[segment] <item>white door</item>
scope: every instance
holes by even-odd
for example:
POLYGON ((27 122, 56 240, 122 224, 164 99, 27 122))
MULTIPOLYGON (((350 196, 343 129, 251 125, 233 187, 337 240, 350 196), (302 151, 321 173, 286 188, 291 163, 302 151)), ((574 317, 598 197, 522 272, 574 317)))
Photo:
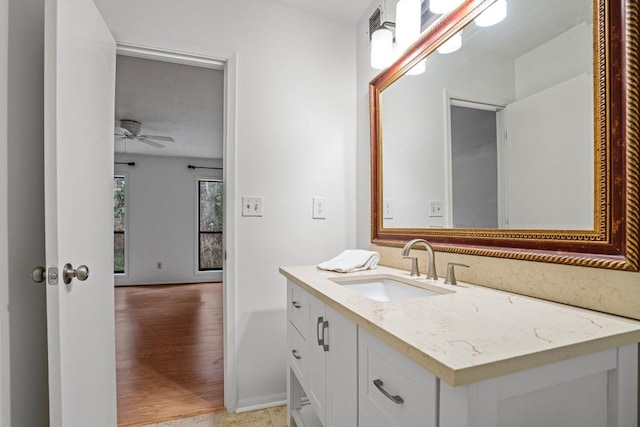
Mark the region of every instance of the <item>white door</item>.
POLYGON ((115 346, 114 326, 113 245, 113 156, 115 61, 115 42, 92 0, 46 0, 45 19, 45 175, 46 263, 48 269, 58 268, 58 284, 46 284, 48 327, 50 409, 50 426, 81 427, 116 426, 115 346), (68 285, 63 282, 63 268, 69 262, 75 269, 86 264, 90 274, 84 281, 74 278, 68 285))

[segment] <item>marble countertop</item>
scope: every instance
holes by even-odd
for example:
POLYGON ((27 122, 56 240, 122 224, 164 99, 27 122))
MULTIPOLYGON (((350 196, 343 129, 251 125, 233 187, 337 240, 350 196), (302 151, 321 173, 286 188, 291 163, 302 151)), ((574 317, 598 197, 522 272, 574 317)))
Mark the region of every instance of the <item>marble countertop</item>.
POLYGON ((410 279, 407 271, 381 266, 374 270, 346 274, 319 270, 314 266, 280 267, 282 274, 334 309, 452 386, 463 385, 595 352, 640 342, 640 322, 628 319, 464 283, 454 286, 444 285, 442 279, 436 282, 418 279, 425 287, 440 288, 449 293, 436 296, 385 302, 378 302, 356 293, 329 279, 388 274, 401 278, 410 279))

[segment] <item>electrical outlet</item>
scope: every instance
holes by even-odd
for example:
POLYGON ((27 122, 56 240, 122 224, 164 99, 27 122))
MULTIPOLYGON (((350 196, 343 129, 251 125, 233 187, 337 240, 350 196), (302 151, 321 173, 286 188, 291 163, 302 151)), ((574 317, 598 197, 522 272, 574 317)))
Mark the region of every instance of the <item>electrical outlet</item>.
POLYGON ((391 199, 385 199, 383 202, 383 219, 393 219, 393 200, 391 199))
POLYGON ((262 197, 252 196, 242 196, 242 216, 247 217, 262 217, 262 197))
POLYGON ((429 217, 441 217, 443 216, 442 207, 442 201, 438 200, 430 200, 429 203, 429 217))
POLYGON ((313 197, 313 213, 312 218, 315 219, 326 219, 326 199, 323 197, 313 197))

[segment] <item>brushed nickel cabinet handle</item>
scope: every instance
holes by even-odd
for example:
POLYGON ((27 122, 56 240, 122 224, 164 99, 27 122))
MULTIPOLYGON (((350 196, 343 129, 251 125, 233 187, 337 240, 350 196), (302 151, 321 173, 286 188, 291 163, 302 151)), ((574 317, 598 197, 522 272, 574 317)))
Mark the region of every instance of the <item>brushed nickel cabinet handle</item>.
POLYGON ((292 301, 292 304, 294 308, 298 309, 302 307, 300 303, 296 301, 292 301))
POLYGON ((323 325, 322 330, 323 331, 322 336, 323 350, 326 352, 330 351, 329 350, 329 346, 326 334, 326 330, 327 332, 329 328, 329 321, 325 320, 322 325, 323 325))
POLYGON ((317 322, 316 330, 317 334, 317 342, 319 346, 323 346, 324 344, 324 332, 322 339, 320 336, 320 330, 325 328, 323 326, 323 321, 324 321, 323 317, 318 317, 317 322))
POLYGON ((396 404, 400 404, 404 403, 404 400, 398 395, 393 395, 386 391, 383 387, 384 384, 382 380, 378 379, 377 379, 373 381, 373 383, 376 387, 383 395, 396 404))
POLYGON ((294 358, 298 360, 300 360, 303 358, 298 354, 297 350, 294 349, 291 351, 294 358))

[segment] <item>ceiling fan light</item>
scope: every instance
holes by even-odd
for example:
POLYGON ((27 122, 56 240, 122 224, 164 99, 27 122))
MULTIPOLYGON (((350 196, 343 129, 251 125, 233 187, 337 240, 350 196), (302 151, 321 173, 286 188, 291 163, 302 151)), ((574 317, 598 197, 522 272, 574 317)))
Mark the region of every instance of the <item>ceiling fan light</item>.
POLYGON ((388 28, 380 28, 372 33, 371 44, 371 53, 370 64, 373 69, 381 69, 385 68, 391 64, 393 57, 393 34, 388 28))
POLYGON ((399 0, 396 6, 396 42, 400 50, 404 50, 418 39, 421 31, 421 0, 399 0))
POLYGON ((504 20, 507 14, 507 0, 498 0, 490 6, 481 13, 474 21, 478 26, 482 27, 486 27, 494 25, 504 20))
POLYGON ((462 45, 462 31, 455 34, 445 42, 437 49, 438 53, 443 54, 447 54, 452 53, 460 49, 462 45))
POLYGON ((429 7, 432 13, 437 14, 444 14, 450 12, 459 6, 462 2, 462 0, 430 0, 429 7))

